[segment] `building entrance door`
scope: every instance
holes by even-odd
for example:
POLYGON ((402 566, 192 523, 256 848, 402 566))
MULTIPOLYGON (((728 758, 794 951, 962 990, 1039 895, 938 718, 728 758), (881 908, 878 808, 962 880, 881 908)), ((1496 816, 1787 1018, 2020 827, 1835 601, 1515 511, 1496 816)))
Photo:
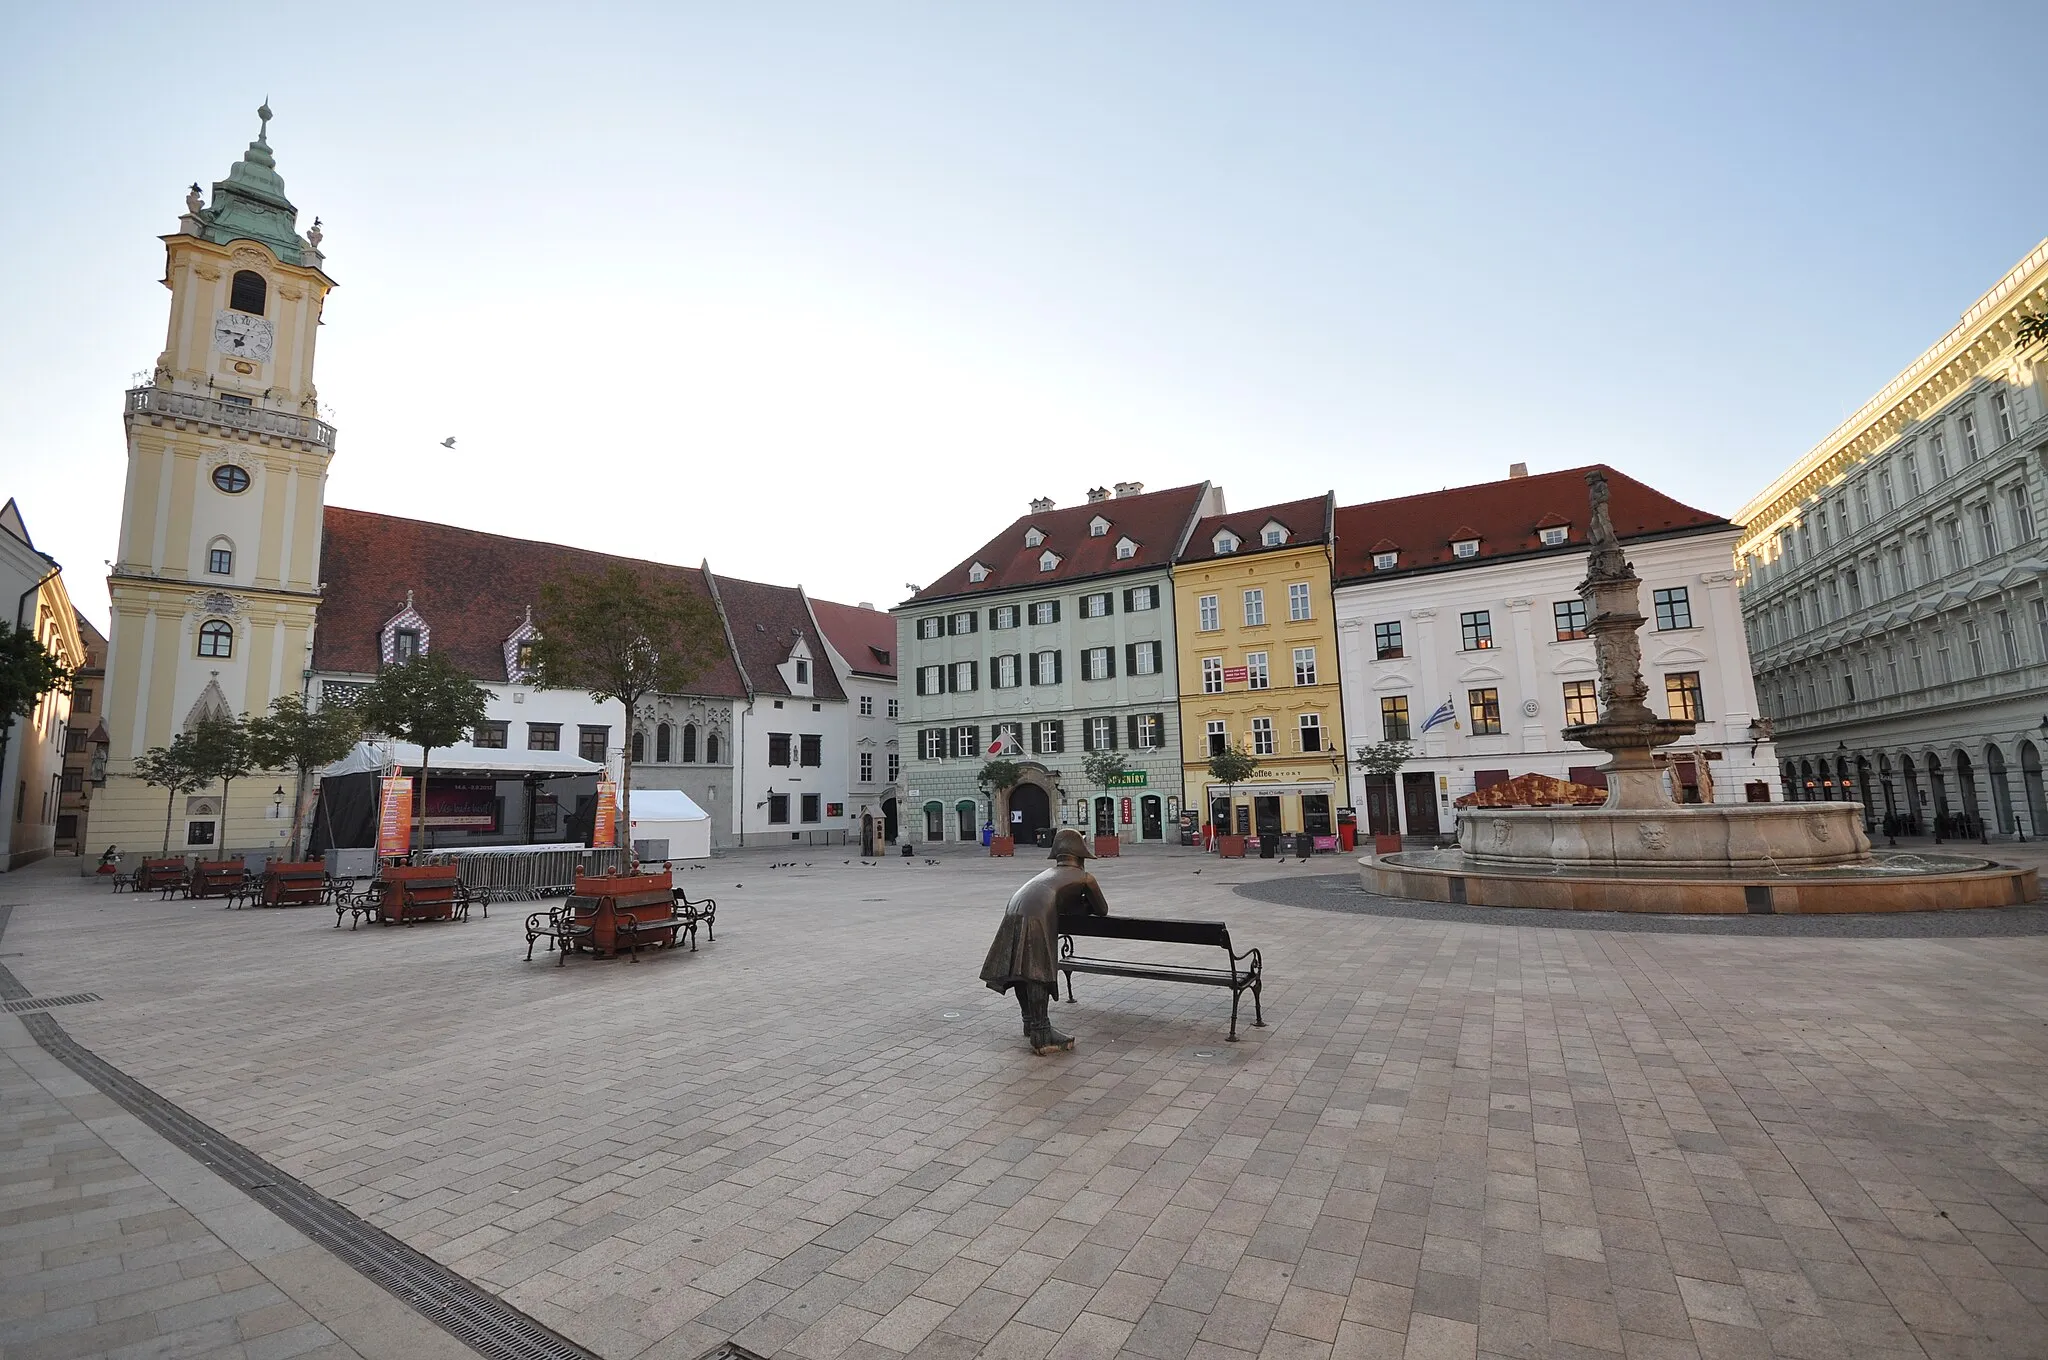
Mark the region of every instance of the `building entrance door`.
POLYGON ((1434 836, 1440 834, 1434 790, 1435 776, 1427 772, 1403 772, 1402 787, 1408 834, 1434 836))
POLYGON ((883 822, 883 836, 885 841, 892 843, 897 841, 899 832, 897 799, 889 798, 882 802, 883 822))
POLYGON ((1280 798, 1274 795, 1258 796, 1253 799, 1254 825, 1260 844, 1260 857, 1273 857, 1277 852, 1282 826, 1280 798))
POLYGON ((1162 805, 1160 798, 1155 795, 1148 795, 1141 798, 1141 838, 1149 842, 1163 839, 1162 805))
POLYGON ((1328 837, 1334 834, 1331 822, 1329 795, 1301 795, 1302 832, 1317 837, 1328 837))
POLYGON ((1398 835, 1400 830, 1398 808, 1393 777, 1385 775, 1366 776, 1365 787, 1368 832, 1374 835, 1398 835))
POLYGON ((1039 833, 1050 825, 1050 812, 1049 801, 1044 789, 1034 784, 1019 783, 1010 790, 1009 805, 1012 816, 1010 832, 1019 845, 1038 845, 1039 833))

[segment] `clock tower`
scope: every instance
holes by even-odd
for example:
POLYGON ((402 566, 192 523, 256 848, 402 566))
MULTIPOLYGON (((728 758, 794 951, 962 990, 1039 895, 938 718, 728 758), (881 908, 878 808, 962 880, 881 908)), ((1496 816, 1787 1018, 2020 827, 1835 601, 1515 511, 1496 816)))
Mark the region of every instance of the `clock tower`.
MULTIPOLYGON (((163 836, 166 795, 133 775, 133 760, 209 715, 261 715, 278 695, 302 692, 320 594, 319 570, 325 477, 335 443, 334 428, 319 419, 313 365, 324 299, 335 283, 324 271, 319 222, 302 236, 267 141, 268 104, 258 110, 260 133, 206 200, 193 184, 177 232, 165 237, 168 336, 149 383, 126 393, 127 471, 118 547, 109 580, 112 609, 104 721, 111 736, 107 787, 94 798, 94 835, 129 852, 155 851, 163 836)), ((231 805, 223 824, 218 787, 171 802, 171 852, 212 856, 226 850, 277 849, 288 834, 291 812, 274 815, 266 774, 237 783, 247 807, 231 805)))

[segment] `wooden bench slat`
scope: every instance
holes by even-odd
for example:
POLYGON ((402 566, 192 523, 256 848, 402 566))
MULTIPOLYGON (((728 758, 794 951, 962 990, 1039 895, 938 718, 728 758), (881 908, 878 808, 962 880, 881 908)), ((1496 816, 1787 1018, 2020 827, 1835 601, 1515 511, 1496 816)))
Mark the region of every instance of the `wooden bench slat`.
POLYGON ((1237 1017, 1242 994, 1248 990, 1254 996, 1255 1026, 1263 1027, 1261 999, 1262 957, 1258 948, 1235 952, 1224 923, 1160 918, 1125 917, 1073 914, 1058 917, 1061 955, 1057 966, 1066 976, 1069 1005, 1074 1002, 1072 975, 1076 973, 1227 987, 1233 995, 1229 1042, 1236 1042, 1237 1017), (1074 943, 1076 937, 1221 947, 1228 958, 1228 967, 1220 968, 1183 963, 1118 959, 1076 955, 1074 943))

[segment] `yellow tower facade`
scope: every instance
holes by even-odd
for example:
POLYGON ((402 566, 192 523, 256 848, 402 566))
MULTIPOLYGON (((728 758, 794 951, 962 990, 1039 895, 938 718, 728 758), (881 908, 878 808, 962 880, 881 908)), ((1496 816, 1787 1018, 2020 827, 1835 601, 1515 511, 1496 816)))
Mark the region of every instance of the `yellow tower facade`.
POLYGON ((1287 834, 1335 835, 1337 809, 1350 806, 1332 583, 1334 497, 1324 496, 1199 520, 1173 569, 1185 807, 1195 808, 1222 832, 1269 837, 1287 834), (1209 759, 1221 747, 1242 748, 1259 762, 1250 778, 1232 787, 1214 778, 1209 759))
POLYGON ((107 665, 108 781, 94 802, 94 840, 154 853, 168 826, 171 853, 278 849, 289 834, 290 809, 277 809, 265 774, 237 784, 224 821, 219 789, 173 798, 135 777, 134 760, 210 715, 263 714, 274 697, 303 690, 321 588, 319 569, 325 482, 335 431, 319 419, 314 356, 324 300, 335 284, 324 271, 318 222, 302 237, 267 143, 268 106, 258 136, 206 202, 193 184, 177 233, 166 236, 167 339, 149 384, 126 393, 127 470, 117 555, 109 578, 112 612, 107 665))

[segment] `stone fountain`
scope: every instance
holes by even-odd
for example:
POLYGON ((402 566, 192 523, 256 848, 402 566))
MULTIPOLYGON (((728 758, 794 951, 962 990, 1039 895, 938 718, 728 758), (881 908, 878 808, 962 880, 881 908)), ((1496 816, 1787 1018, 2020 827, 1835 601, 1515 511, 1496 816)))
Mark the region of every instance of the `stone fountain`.
POLYGON ((1468 810, 1458 823, 1458 850, 1401 851, 1360 861, 1366 888, 1388 895, 1485 905, 1680 912, 1872 911, 1948 906, 1994 906, 2032 899, 2034 872, 1966 856, 1872 855, 1859 803, 1679 804, 1668 791, 1655 751, 1695 731, 1695 722, 1658 716, 1647 707, 1640 641, 1640 581, 1615 537, 1603 473, 1588 473, 1591 500, 1589 572, 1580 586, 1598 666, 1599 721, 1564 728, 1565 738, 1608 754, 1606 802, 1600 806, 1468 810))

